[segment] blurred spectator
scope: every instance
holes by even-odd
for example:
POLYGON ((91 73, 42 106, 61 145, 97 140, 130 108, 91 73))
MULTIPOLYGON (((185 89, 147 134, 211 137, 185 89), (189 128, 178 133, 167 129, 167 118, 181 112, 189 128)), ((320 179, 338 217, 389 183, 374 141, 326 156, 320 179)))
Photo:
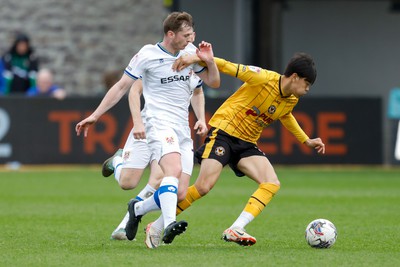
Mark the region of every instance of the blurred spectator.
POLYGON ((5 80, 3 76, 4 68, 4 64, 2 59, 0 57, 0 96, 4 94, 5 90, 5 80))
POLYGON ((39 63, 36 57, 33 52, 33 48, 31 47, 29 38, 26 34, 20 33, 17 34, 14 42, 9 51, 4 54, 2 58, 4 67, 3 75, 5 79, 5 87, 3 93, 4 95, 20 93, 25 93, 30 87, 35 85, 35 81, 39 63))
POLYGON ((124 72, 124 70, 110 70, 112 71, 107 71, 104 73, 103 74, 103 83, 105 86, 106 90, 107 90, 113 86, 116 82, 118 82, 124 72))
POLYGON ((53 83, 53 76, 52 72, 48 69, 42 69, 38 72, 36 82, 36 86, 30 87, 26 94, 26 95, 30 97, 37 97, 41 96, 46 97, 53 97, 59 99, 63 99, 66 97, 66 93, 64 89, 58 86, 53 83))

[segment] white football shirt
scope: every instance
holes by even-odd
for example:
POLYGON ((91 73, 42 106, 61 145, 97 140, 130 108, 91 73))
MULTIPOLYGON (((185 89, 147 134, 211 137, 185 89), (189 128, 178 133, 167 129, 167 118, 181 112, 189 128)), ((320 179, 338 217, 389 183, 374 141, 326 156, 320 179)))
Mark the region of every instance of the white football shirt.
POLYGON ((198 79, 193 79, 192 75, 202 72, 205 68, 197 64, 192 65, 179 72, 173 72, 172 66, 176 59, 185 54, 194 54, 196 49, 194 45, 190 44, 183 50, 174 55, 170 53, 158 43, 154 45, 145 45, 131 60, 129 64, 125 69, 125 73, 134 79, 142 78, 143 84, 143 94, 145 101, 145 116, 147 120, 155 119, 183 125, 188 125, 188 116, 190 99, 194 89, 199 81, 198 79))

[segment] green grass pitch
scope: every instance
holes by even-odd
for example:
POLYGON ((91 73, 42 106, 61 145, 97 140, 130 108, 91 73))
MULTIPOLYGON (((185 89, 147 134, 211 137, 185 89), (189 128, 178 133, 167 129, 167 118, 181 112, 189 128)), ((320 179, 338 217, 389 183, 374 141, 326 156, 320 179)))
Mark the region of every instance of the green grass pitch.
MULTIPOLYGON (((298 167, 278 166, 276 170, 282 184, 281 189, 261 215, 248 225, 246 230, 257 238, 257 244, 251 247, 241 247, 233 243, 227 243, 221 240, 221 234, 239 215, 248 199, 256 188, 256 184, 245 177, 237 178, 229 168, 224 169, 220 179, 211 192, 178 217, 189 222, 187 233, 177 237, 171 245, 164 245, 155 250, 147 249, 144 244, 144 226, 158 216, 158 211, 144 216, 135 242, 109 240, 111 233, 126 212, 126 202, 139 191, 122 191, 113 178, 103 178, 100 173, 100 166, 82 166, 59 169, 38 167, 16 171, 0 170, 0 266, 204 266, 394 266, 400 266, 400 168, 360 167, 298 167), (338 239, 331 249, 313 249, 308 246, 304 238, 304 231, 307 224, 315 218, 325 218, 332 221, 338 229, 338 239)), ((194 178, 198 172, 197 167, 194 172, 194 178)), ((145 186, 146 178, 140 185, 145 186)))

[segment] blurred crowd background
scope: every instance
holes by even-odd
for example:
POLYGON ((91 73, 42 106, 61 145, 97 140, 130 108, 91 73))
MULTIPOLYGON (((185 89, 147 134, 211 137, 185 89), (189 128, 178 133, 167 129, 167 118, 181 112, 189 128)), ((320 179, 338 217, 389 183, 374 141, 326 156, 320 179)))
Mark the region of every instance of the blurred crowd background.
MULTIPOLYGON (((50 94, 58 98, 102 96, 122 74, 133 55, 145 44, 158 42, 162 37, 162 21, 169 12, 177 10, 192 13, 195 22, 196 42, 206 40, 213 44, 215 55, 236 62, 263 67, 281 72, 284 68, 283 64, 297 51, 309 52, 316 60, 318 77, 309 97, 334 98, 372 98, 380 100, 381 108, 378 121, 370 121, 370 127, 379 127, 382 133, 383 162, 390 162, 394 134, 392 121, 400 118, 388 117, 389 93, 400 86, 400 0, 204 0, 83 0, 79 1, 61 0, 0 0, 0 52, 4 62, 0 66, 3 79, 0 83, 0 98, 10 95, 6 58, 18 38, 27 39, 32 50, 31 58, 37 65, 33 74, 28 71, 27 76, 31 81, 27 90, 31 90, 31 96, 40 94, 38 74, 43 73, 47 84, 51 84, 58 93, 50 94)), ((225 99, 241 83, 224 75, 221 90, 212 90, 205 88, 207 97, 225 99)), ((371 115, 367 107, 365 117, 371 115)), ((371 138, 370 142, 377 142, 371 138)))
POLYGON ((118 78, 134 53, 138 51, 144 44, 157 42, 161 37, 162 30, 159 24, 168 13, 163 1, 157 0, 152 1, 140 0, 116 0, 112 1, 102 0, 85 0, 81 1, 59 0, 23 0, 19 1, 5 0, 0 0, 0 51, 2 55, 8 52, 18 34, 23 33, 29 36, 31 44, 41 68, 49 68, 54 74, 55 82, 64 88, 68 95, 91 95, 104 94, 108 80, 112 78, 112 74, 119 70, 118 78))
POLYGON ((161 24, 166 15, 173 10, 187 11, 193 15, 196 25, 197 41, 206 40, 213 43, 216 55, 238 62, 242 62, 280 71, 285 68, 281 65, 297 51, 305 51, 314 56, 318 66, 319 74, 313 95, 363 95, 378 96, 382 93, 386 95, 390 89, 398 84, 400 54, 398 50, 400 39, 398 32, 400 25, 400 5, 398 0, 254 0, 194 0, 190 1, 174 0, 113 0, 84 0, 80 1, 58 0, 0 0, 0 52, 2 56, 9 51, 19 33, 23 33, 29 38, 41 68, 50 69, 54 74, 55 82, 65 88, 68 95, 90 95, 103 94, 115 77, 119 77, 132 56, 145 44, 158 42, 162 37, 161 24))

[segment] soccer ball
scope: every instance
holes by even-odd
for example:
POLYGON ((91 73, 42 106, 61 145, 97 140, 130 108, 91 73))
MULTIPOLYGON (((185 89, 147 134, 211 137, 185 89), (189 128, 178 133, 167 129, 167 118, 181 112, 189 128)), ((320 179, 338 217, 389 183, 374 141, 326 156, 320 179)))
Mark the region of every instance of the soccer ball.
POLYGON ((330 248, 335 242, 337 238, 337 232, 336 228, 332 222, 328 220, 324 219, 316 219, 309 223, 305 231, 305 238, 307 242, 311 247, 316 248, 330 248))

